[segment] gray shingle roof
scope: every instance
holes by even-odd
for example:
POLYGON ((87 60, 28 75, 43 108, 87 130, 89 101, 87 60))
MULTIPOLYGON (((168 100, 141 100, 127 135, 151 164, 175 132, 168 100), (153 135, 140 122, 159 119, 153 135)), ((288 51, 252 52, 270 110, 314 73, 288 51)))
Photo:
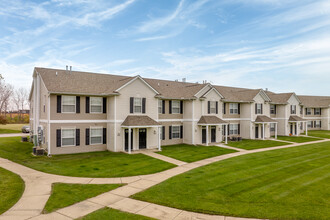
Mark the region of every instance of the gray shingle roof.
POLYGON ((129 117, 128 115, 122 124, 122 126, 142 126, 140 127, 147 126, 155 126, 160 125, 160 124, 151 118, 147 116, 140 116, 130 115, 129 117))
POLYGON ((255 122, 259 122, 260 123, 264 122, 268 123, 266 122, 273 123, 278 122, 275 120, 270 118, 270 117, 263 115, 258 115, 255 121, 255 122))
POLYGON ((300 95, 298 96, 302 103, 305 107, 329 107, 330 105, 330 96, 306 96, 300 95))
POLYGON ((207 125, 208 124, 225 124, 229 123, 221 119, 216 116, 201 116, 200 121, 199 119, 198 124, 202 125, 203 124, 207 125))

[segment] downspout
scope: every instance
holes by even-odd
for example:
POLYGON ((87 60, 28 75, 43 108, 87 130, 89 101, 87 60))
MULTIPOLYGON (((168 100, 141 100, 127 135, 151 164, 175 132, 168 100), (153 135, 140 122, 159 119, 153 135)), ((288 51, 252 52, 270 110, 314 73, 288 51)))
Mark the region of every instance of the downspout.
POLYGON ((51 131, 50 133, 50 94, 48 94, 47 115, 48 122, 47 135, 48 152, 48 156, 52 155, 51 154, 50 147, 50 139, 51 141, 50 135, 51 131))

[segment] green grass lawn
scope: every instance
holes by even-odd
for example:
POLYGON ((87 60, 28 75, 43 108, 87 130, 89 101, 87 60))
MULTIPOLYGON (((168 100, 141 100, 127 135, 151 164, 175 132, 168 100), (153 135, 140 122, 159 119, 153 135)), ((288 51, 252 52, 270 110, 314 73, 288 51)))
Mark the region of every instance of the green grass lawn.
POLYGON ((229 149, 213 146, 198 146, 183 144, 177 144, 179 145, 164 146, 162 147, 162 151, 156 153, 170 157, 174 158, 181 161, 188 162, 192 162, 212 157, 235 152, 237 151, 229 149))
POLYGON ((0 123, 0 134, 16 133, 21 133, 21 128, 24 126, 28 124, 11 124, 1 125, 0 123))
POLYGON ((278 136, 277 139, 280 140, 292 142, 301 143, 313 141, 322 140, 318 138, 307 137, 297 136, 278 136))
MULTIPOLYGON (((330 131, 326 130, 311 130, 309 131, 308 132, 308 136, 318 137, 322 138, 326 138, 330 139, 330 131)), ((305 134, 304 132, 303 134, 305 134)))
POLYGON ((80 219, 87 220, 100 220, 111 219, 118 220, 116 219, 125 220, 150 220, 154 218, 151 218, 135 214, 128 213, 113 209, 107 208, 102 208, 80 219))
POLYGON ((262 148, 266 148, 278 146, 288 145, 289 143, 282 142, 269 140, 254 140, 244 139, 241 141, 228 141, 228 146, 239 148, 247 150, 250 150, 262 148))
POLYGON ((330 142, 320 143, 275 150, 245 155, 221 161, 195 169, 183 174, 174 177, 147 190, 132 196, 133 198, 190 211, 231 216, 273 219, 287 219, 322 220, 329 219, 330 213, 330 142))
POLYGON ((44 208, 43 213, 49 213, 54 211, 74 204, 87 199, 109 191, 122 186, 122 184, 74 184, 54 183, 52 186, 52 193, 44 208))
POLYGON ((20 137, 11 137, 9 138, 0 138, 0 157, 2 157, 21 164, 28 167, 48 173, 68 176, 87 177, 119 177, 141 175, 155 173, 175 167, 175 165, 166 162, 141 154, 131 154, 108 152, 109 151, 64 155, 55 155, 50 158, 43 156, 36 157, 31 155, 32 149, 32 143, 20 142, 20 137))
POLYGON ((10 208, 19 200, 23 193, 25 188, 24 181, 17 175, 9 171, 2 168, 0 168, 0 215, 6 211, 10 208))

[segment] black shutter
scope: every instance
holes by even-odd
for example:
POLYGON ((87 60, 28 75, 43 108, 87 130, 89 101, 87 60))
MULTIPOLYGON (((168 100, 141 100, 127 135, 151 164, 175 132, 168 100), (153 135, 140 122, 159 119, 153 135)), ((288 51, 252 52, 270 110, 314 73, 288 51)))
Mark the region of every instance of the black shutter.
POLYGON ((321 107, 320 109, 320 116, 321 114, 321 107))
POLYGON ((180 114, 183 114, 183 101, 180 101, 180 114))
POLYGON ((295 106, 294 104, 294 109, 296 115, 297 113, 296 104, 295 106))
POLYGON ((228 123, 227 128, 227 135, 229 135, 229 132, 230 128, 229 130, 230 125, 228 123))
POLYGON ((108 129, 104 128, 103 129, 103 144, 106 144, 107 138, 107 134, 106 130, 108 129))
POLYGON ((89 145, 90 143, 90 130, 88 127, 86 130, 86 145, 89 145))
POLYGON ((80 113, 80 96, 76 96, 76 113, 80 113))
POLYGON ((210 101, 208 101, 208 114, 210 114, 210 101))
POLYGON ((274 105, 274 112, 276 115, 276 105, 274 105))
POLYGON ((238 124, 238 135, 240 135, 240 124, 238 124))
POLYGON ((165 114, 165 100, 162 100, 162 114, 165 114))
POLYGON ((57 113, 61 113, 61 103, 62 105, 61 101, 61 97, 59 94, 57 97, 57 113))
POLYGON ((223 114, 226 114, 226 103, 223 103, 223 114))
POLYGON ((238 103, 238 114, 240 114, 240 103, 238 103))
POLYGON ((61 147, 61 129, 57 129, 56 132, 56 145, 57 147, 61 147))
POLYGON ((261 114, 263 114, 263 104, 261 104, 261 114))
POLYGON ((162 126, 162 140, 165 140, 165 126, 162 126))
POLYGON ((169 139, 172 139, 172 126, 169 126, 169 139))
POLYGON ((80 129, 76 129, 76 146, 79 146, 80 144, 80 129))
POLYGON ((134 97, 130 97, 130 113, 133 113, 134 101, 134 97))
POLYGON ((257 114, 257 102, 255 105, 255 114, 257 114))
POLYGON ((180 128, 180 137, 182 140, 183 136, 183 125, 181 125, 180 128))
POLYGON ((90 97, 86 97, 86 113, 90 113, 90 97))
POLYGON ((216 101, 216 114, 218 114, 218 101, 216 101))
POLYGON ((172 102, 173 101, 169 100, 169 114, 172 114, 172 102))
POLYGON ((107 98, 105 97, 103 97, 103 113, 106 113, 107 109, 107 98))
POLYGON ((142 98, 142 113, 145 113, 146 111, 146 98, 142 98))
POLYGON ((316 126, 316 121, 314 121, 314 129, 316 126))
POLYGON ((321 119, 320 122, 320 129, 322 127, 321 124, 321 119))

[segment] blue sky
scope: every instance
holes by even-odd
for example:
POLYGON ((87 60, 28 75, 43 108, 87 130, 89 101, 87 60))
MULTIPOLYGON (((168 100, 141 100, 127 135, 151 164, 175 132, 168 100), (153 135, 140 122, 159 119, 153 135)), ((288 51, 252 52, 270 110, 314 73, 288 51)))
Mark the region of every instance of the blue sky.
POLYGON ((330 95, 330 1, 280 0, 129 0, 61 0, 39 1, 0 0, 0 72, 8 83, 29 88, 32 81, 32 73, 35 66, 58 68, 64 69, 66 65, 72 65, 74 70, 90 71, 124 75, 132 75, 173 80, 184 78, 191 82, 207 80, 214 84, 253 88, 267 88, 276 92, 287 92, 294 91, 299 94, 330 95))

